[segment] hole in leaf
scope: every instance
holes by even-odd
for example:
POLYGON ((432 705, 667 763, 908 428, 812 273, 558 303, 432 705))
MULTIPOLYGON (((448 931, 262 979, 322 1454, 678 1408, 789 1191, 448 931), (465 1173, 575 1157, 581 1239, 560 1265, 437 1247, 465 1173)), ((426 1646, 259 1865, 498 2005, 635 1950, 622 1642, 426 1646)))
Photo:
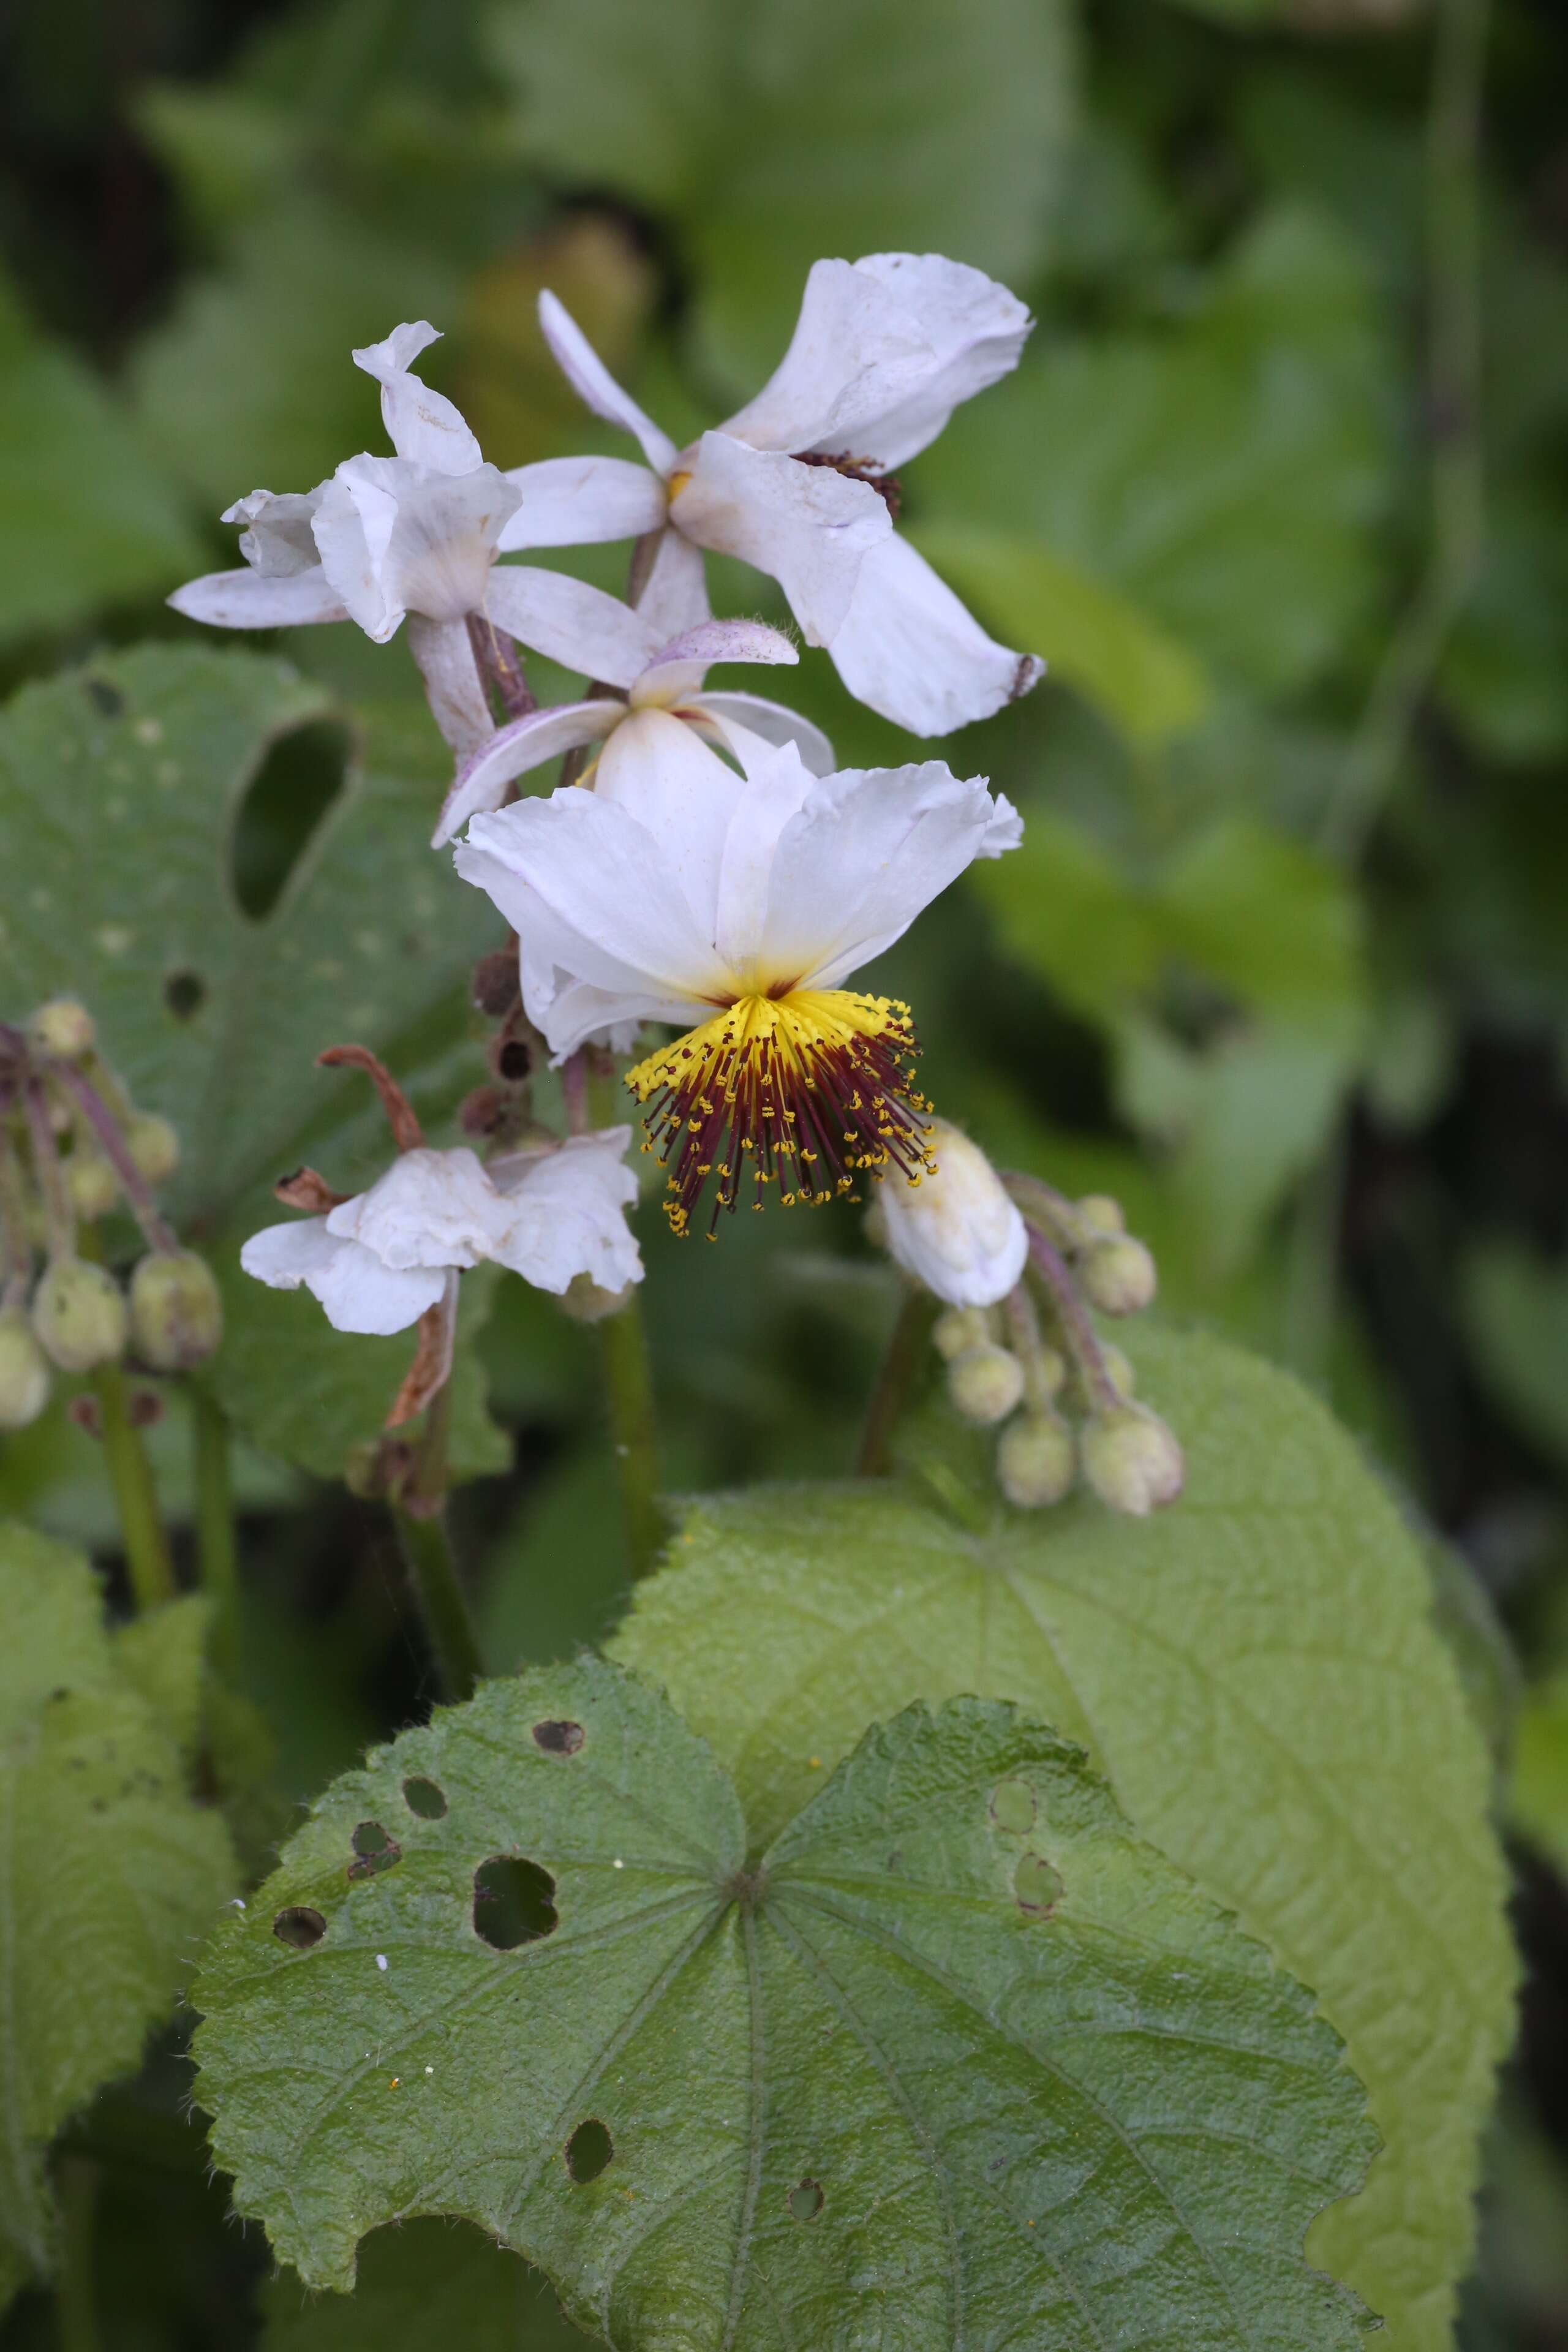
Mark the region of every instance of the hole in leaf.
POLYGON ((807 2177, 788 2192, 787 2202, 792 2217, 800 2222, 814 2220, 823 2208, 824 2192, 819 2183, 807 2177))
POLYGON ((605 2124, 595 2118, 590 2118, 580 2124, 571 2135, 565 2148, 565 2162, 569 2176, 574 2184, 583 2185, 595 2179, 606 2169, 614 2156, 614 2143, 605 2124))
POLYGON ((528 1859, 498 1855, 478 1867, 474 1879, 473 1920, 477 1934, 495 1949, 510 1950, 551 1934, 559 1922, 552 1901, 555 1881, 539 1864, 528 1859))
POLYGON ((324 1916, 310 1906, 297 1906, 285 1907, 275 1916, 272 1931, 282 1941, 295 1949, 308 1949, 319 1942, 324 1935, 327 1924, 324 1916))
POLYGON ((447 1802, 443 1791, 437 1784, 426 1778, 416 1777, 404 1780, 402 1791, 405 1802, 412 1812, 424 1820, 437 1820, 444 1817, 447 1811, 447 1802))
POLYGON ((1011 1778, 998 1784, 991 1800, 991 1814, 999 1828, 1010 1833, 1025 1833, 1033 1826, 1037 1812, 1037 1802, 1034 1790, 1026 1781, 1011 1778))
POLYGON ((96 709, 106 718, 119 718, 125 710, 125 698, 121 691, 106 680, 93 677, 85 681, 85 691, 96 709))
POLYGON ((351 1881, 368 1877, 392 1867, 401 1859, 401 1847, 377 1821, 365 1821, 358 1824, 352 1833, 353 1858, 348 1865, 348 1875, 351 1881))
POLYGON ((584 1743, 585 1734, 582 1724, 570 1720, 542 1720, 532 1726, 532 1737, 536 1745, 546 1753, 568 1756, 577 1753, 584 1743))
POLYGON ((310 840, 342 789, 352 742, 347 730, 336 721, 318 721, 290 730, 273 743, 237 809, 230 839, 230 881, 240 911, 252 919, 262 919, 273 910, 310 840))
POLYGON ((175 1019, 184 1022, 193 1018, 205 1001, 207 993, 206 984, 197 972, 180 971, 169 975, 164 981, 163 996, 167 1009, 175 1019))
POLYGON ((1048 1862, 1035 1854, 1026 1853, 1020 1858, 1014 1875, 1014 1890, 1020 1906, 1032 1916, 1046 1916, 1064 1891, 1064 1884, 1059 1874, 1048 1862))

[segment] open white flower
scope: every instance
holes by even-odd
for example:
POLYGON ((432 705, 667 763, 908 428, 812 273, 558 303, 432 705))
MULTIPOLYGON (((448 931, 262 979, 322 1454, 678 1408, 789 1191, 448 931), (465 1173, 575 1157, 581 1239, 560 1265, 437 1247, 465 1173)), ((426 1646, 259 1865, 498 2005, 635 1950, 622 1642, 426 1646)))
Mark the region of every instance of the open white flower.
POLYGON ((781 633, 756 623, 709 620, 660 647, 637 671, 603 677, 623 693, 542 709, 500 730, 461 766, 439 815, 432 844, 437 847, 454 836, 476 814, 501 807, 512 781, 565 751, 596 746, 591 773, 601 788, 614 793, 616 777, 624 766, 644 762, 668 727, 685 727, 734 756, 742 767, 782 742, 794 741, 811 772, 823 774, 833 768, 832 746, 817 728, 783 706, 747 692, 707 691, 704 683, 708 665, 721 660, 795 664, 796 649, 781 633))
POLYGON ((937 1165, 928 1181, 915 1192, 892 1188, 881 1202, 888 1249, 897 1263, 948 1305, 958 1307, 985 1307, 1004 1298, 1017 1285, 1028 1255, 1028 1234, 1023 1219, 987 1157, 967 1136, 946 1121, 933 1121, 929 1139, 937 1165))
MULTIPOLYGON (((541 295, 541 324, 558 362, 589 407, 636 436, 656 478, 670 526, 694 546, 740 557, 777 579, 809 643, 826 646, 852 694, 914 734, 936 735, 990 714, 1036 684, 1043 663, 997 646, 893 526, 897 497, 892 470, 931 443, 957 405, 1014 368, 1033 322, 1024 304, 981 272, 935 255, 885 254, 814 264, 786 357, 755 400, 681 451, 616 384, 553 294, 541 295)), ((581 501, 582 539, 616 538, 608 497, 581 501)))
POLYGON ((577 541, 579 508, 627 531, 640 530, 649 511, 647 474, 630 462, 605 458, 552 461, 509 477, 483 459, 478 442, 455 405, 409 372, 412 361, 438 335, 426 321, 400 325, 383 343, 353 352, 355 363, 381 383, 383 416, 395 456, 358 455, 342 461, 329 480, 300 495, 256 490, 226 511, 223 520, 241 524, 242 569, 201 576, 175 592, 169 604, 191 618, 226 628, 260 628, 353 620, 377 643, 389 641, 405 619, 437 721, 460 757, 473 751, 493 730, 466 625, 476 614, 547 656, 597 678, 647 656, 648 631, 619 601, 559 572, 496 563, 506 551, 577 541))
POLYGON ((640 1278, 642 1260, 625 1215, 637 1195, 636 1178, 624 1162, 632 1130, 624 1125, 510 1159, 487 1171, 470 1150, 418 1148, 403 1152, 369 1189, 319 1215, 275 1224, 250 1237, 240 1253, 243 1269, 274 1288, 308 1287, 341 1331, 384 1335, 407 1328, 443 1299, 450 1274, 489 1259, 514 1271, 533 1286, 560 1296, 580 1273, 611 1292, 640 1278))
POLYGON ((523 1003, 559 1058, 615 1025, 651 1020, 678 1024, 686 1034, 626 1074, 669 1176, 667 1214, 680 1233, 712 1177, 717 1211, 734 1208, 747 1161, 758 1204, 775 1181, 784 1204, 852 1192, 856 1173, 894 1167, 918 1183, 930 1164, 925 1104, 909 1074, 916 1043, 907 1006, 845 991, 841 981, 884 950, 975 856, 1000 855, 1022 835, 1017 814, 977 780, 960 782, 942 763, 813 776, 792 742, 735 773, 686 726, 666 719, 592 792, 572 786, 474 819, 456 857, 459 873, 487 891, 521 936, 523 1003))

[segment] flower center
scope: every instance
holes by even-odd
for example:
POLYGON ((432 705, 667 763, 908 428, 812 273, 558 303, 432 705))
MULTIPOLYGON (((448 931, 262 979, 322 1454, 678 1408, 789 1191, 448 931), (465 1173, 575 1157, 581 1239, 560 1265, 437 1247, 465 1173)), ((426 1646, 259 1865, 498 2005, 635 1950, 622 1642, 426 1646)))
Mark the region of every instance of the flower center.
POLYGON ((907 1005, 842 991, 799 990, 778 998, 752 993, 627 1072, 626 1081, 644 1108, 649 1139, 644 1145, 669 1171, 666 1213, 674 1230, 683 1235, 710 1178, 716 1181, 710 1238, 721 1210, 734 1212, 748 1170, 755 1210, 764 1206, 765 1186, 777 1181, 782 1202, 820 1204, 853 1191, 857 1174, 868 1171, 877 1182, 891 1165, 913 1186, 934 1169, 924 1115, 931 1106, 911 1085, 912 1058, 919 1050, 907 1005))

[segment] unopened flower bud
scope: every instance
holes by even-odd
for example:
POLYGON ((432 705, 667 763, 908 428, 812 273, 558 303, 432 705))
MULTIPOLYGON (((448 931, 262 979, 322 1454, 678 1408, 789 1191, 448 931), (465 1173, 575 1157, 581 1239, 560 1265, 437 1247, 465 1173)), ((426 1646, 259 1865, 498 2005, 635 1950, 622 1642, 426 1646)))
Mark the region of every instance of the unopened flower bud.
POLYGON ((126 1132, 127 1146, 137 1169, 151 1185, 164 1183, 174 1174, 179 1163, 180 1150, 177 1134, 170 1122, 155 1114, 138 1113, 130 1120, 126 1132))
POLYGON ((1026 1369, 1026 1382, 1032 1404, 1040 1407, 1048 1404, 1060 1394, 1067 1381, 1068 1371, 1068 1360, 1057 1348, 1043 1344, 1037 1349, 1026 1369))
POLYGON ((988 1344, 991 1336, 989 1321, 984 1310, 977 1308, 953 1308, 939 1317, 932 1328, 932 1340, 942 1357, 950 1361, 961 1355, 988 1344))
POLYGON ((19 1307, 0 1311, 0 1428, 15 1430, 26 1427, 38 1417, 48 1399, 51 1383, 50 1368, 26 1314, 19 1307))
POLYGON ((1184 1482, 1184 1463, 1180 1446, 1168 1426, 1146 1408, 1131 1404, 1094 1416, 1083 1428, 1079 1438, 1083 1468, 1089 1484, 1110 1508, 1143 1517, 1154 1508, 1176 1500, 1184 1482))
POLYGON ((1091 1305, 1109 1315, 1120 1317, 1141 1311, 1151 1304, 1157 1289, 1154 1260, 1144 1244, 1125 1235, 1093 1244, 1079 1262, 1077 1272, 1083 1291, 1091 1305))
POLYGON ((1042 1508, 1058 1503, 1071 1488, 1076 1473, 1076 1450, 1071 1432, 1058 1415, 1030 1411, 1016 1417, 1003 1432, 997 1444, 996 1467, 998 1482, 1007 1501, 1020 1509, 1042 1508))
POLYGON ((128 1327, 126 1301, 111 1276, 101 1265, 73 1258, 61 1258, 47 1270, 34 1296, 31 1312, 33 1328, 45 1351, 61 1370, 82 1373, 120 1358, 125 1348, 128 1327))
POLYGON ((1104 1369, 1116 1391, 1124 1400, 1133 1396, 1135 1386, 1135 1373, 1133 1365, 1123 1350, 1110 1343, 1101 1342, 1100 1354, 1104 1369))
POLYGON ((43 1005, 33 1015, 28 1024, 29 1042, 37 1052, 73 1062, 83 1058, 93 1049, 97 1034, 92 1017, 84 1006, 73 999, 59 998, 43 1005))
POLYGON ((1125 1215, 1120 1202, 1109 1195, 1090 1194, 1083 1197, 1075 1203, 1077 1217, 1082 1225, 1094 1233, 1112 1236, 1125 1233, 1125 1215))
POLYGON ((885 1183, 880 1195, 889 1253, 902 1267, 950 1306, 976 1307, 995 1304, 1016 1286, 1027 1256, 1028 1240, 1023 1220, 988 1159, 961 1130, 942 1120, 933 1121, 927 1137, 936 1167, 915 1185, 894 1181, 885 1183))
POLYGON ((1016 1357, 1000 1347, 989 1344, 969 1349, 951 1361, 947 1377, 949 1393, 955 1409, 965 1419, 981 1425, 991 1425, 1005 1419, 1019 1403, 1024 1387, 1024 1370, 1016 1357))
POLYGON ((111 1163, 104 1154, 79 1142, 63 1164, 67 1190, 73 1209, 78 1216, 89 1222, 108 1215, 120 1197, 120 1181, 111 1163))
POLYGON ((131 1287, 131 1329, 136 1355, 153 1370, 169 1372, 191 1369, 212 1355, 221 1341, 223 1324, 222 1304, 216 1281, 205 1261, 191 1251, 145 1256, 134 1269, 131 1287))
POLYGON ((570 1318, 584 1323, 595 1323, 616 1314, 626 1304, 634 1286, 628 1285, 617 1290, 609 1290, 597 1284, 586 1273, 579 1272, 558 1297, 558 1305, 570 1318))

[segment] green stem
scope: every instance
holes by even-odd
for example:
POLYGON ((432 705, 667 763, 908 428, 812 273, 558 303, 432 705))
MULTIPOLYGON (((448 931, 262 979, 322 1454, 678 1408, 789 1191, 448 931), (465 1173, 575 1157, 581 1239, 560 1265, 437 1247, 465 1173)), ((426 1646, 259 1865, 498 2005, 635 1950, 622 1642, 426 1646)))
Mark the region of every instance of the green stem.
POLYGON ((923 1363, 930 1331, 937 1312, 937 1301, 923 1288, 908 1289, 886 1346, 868 1408, 856 1464, 856 1475, 864 1477, 887 1476, 893 1467, 891 1440, 896 1425, 909 1402, 923 1363))
POLYGON ((55 2298, 58 2352, 100 2352, 100 2339, 97 2315, 94 2272, 95 2219, 100 2168, 91 2158, 72 2155, 60 2161, 58 2177, 61 2212, 59 2268, 55 2298))
POLYGON ((189 1389, 193 1415, 196 1549, 200 1582, 214 1604, 211 1649, 214 1664, 222 1674, 232 1678, 237 1670, 239 1596, 237 1550, 229 1450, 229 1428, 226 1414, 204 1386, 193 1383, 189 1389))
POLYGON ((599 1324, 614 1449, 621 1493, 623 1526, 629 1565, 634 1579, 651 1572, 668 1532, 659 1496, 660 1479, 656 1414, 647 1346, 639 1300, 635 1291, 624 1306, 599 1324))
POLYGON ((446 1519, 443 1514, 421 1517, 397 1507, 394 1515, 400 1541, 419 1602, 443 1694, 450 1702, 471 1698, 483 1668, 469 1608, 459 1580, 446 1519))
POLYGON ((133 1598, 138 1612, 154 1608, 174 1598, 175 1586, 172 1559, 150 1464, 139 1432, 131 1421, 126 1378, 119 1364, 102 1364, 89 1377, 99 1405, 101 1440, 121 1526, 133 1598))

